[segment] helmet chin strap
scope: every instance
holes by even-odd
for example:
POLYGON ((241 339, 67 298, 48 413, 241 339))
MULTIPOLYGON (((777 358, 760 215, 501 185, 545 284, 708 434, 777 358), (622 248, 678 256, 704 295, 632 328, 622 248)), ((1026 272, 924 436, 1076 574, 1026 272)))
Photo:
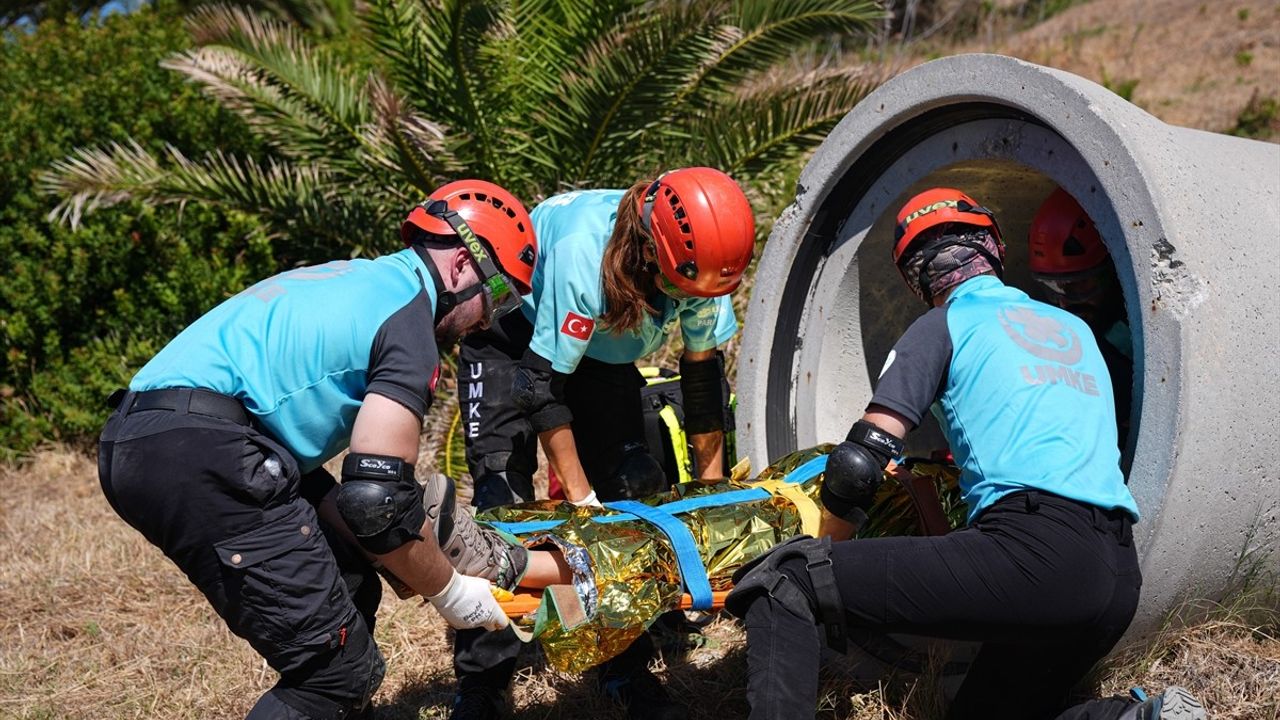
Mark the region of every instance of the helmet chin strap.
POLYGON ((447 290, 439 270, 436 266, 434 259, 429 259, 425 264, 432 279, 436 292, 436 299, 434 321, 437 325, 455 308, 483 291, 483 283, 477 283, 457 292, 447 290))

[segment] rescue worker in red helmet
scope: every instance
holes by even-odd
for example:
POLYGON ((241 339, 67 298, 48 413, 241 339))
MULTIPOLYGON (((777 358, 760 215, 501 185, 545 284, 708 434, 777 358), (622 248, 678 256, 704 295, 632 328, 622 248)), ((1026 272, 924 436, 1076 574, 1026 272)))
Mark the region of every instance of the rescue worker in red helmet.
POLYGON ((875 538, 833 542, 800 535, 740 569, 725 607, 745 620, 748 643, 748 695, 752 719, 813 718, 817 704, 819 652, 823 639, 840 651, 851 630, 916 634, 984 642, 948 710, 948 718, 1138 720, 1206 717, 1196 700, 1178 687, 1142 703, 1116 698, 1093 701, 1061 712, 1069 691, 1120 640, 1137 608, 1141 578, 1131 530, 1139 511, 1120 471, 1112 399, 1106 367, 1084 321, 1002 283, 1004 246, 994 214, 959 189, 935 188, 910 198, 898 213, 892 258, 911 291, 931 308, 894 344, 865 412, 827 458, 820 498, 826 512, 855 526, 864 520, 890 461, 903 455, 903 438, 931 409, 938 417, 961 471, 960 488, 969 510, 968 527, 940 536, 875 538))
POLYGON ((1094 223, 1075 198, 1059 187, 1045 199, 1032 220, 1028 233, 1030 270, 1045 300, 1082 318, 1094 333, 1112 379, 1119 432, 1118 440, 1123 451, 1129 431, 1133 375, 1132 335, 1126 321, 1124 300, 1110 255, 1094 223))
MULTIPOLYGON (((585 190, 552 196, 531 212, 541 248, 522 313, 512 314, 484 333, 468 337, 462 347, 459 392, 468 463, 475 482, 474 503, 479 509, 533 499, 532 476, 537 466, 536 444, 540 441, 570 503, 584 505, 645 496, 665 489, 671 481, 646 449, 640 394, 644 381, 634 362, 661 348, 671 332, 681 332, 684 347, 680 362, 685 428, 691 443, 698 478, 724 477, 723 454, 728 390, 720 348, 738 329, 729 295, 738 286, 754 252, 754 219, 748 200, 734 180, 716 169, 696 167, 675 170, 619 190, 585 190)), ((519 644, 510 630, 486 635, 471 631, 457 633, 454 663, 460 686, 453 717, 496 717, 501 712, 519 644)), ((646 667, 653 651, 647 634, 600 670, 600 687, 636 717, 679 717, 684 714, 646 667)))
POLYGON ((101 487, 113 509, 181 568, 232 632, 246 640, 280 676, 248 712, 250 720, 311 720, 371 717, 370 699, 384 677, 385 663, 372 635, 382 590, 377 567, 408 594, 422 595, 455 628, 501 629, 508 621, 491 593, 491 581, 510 590, 528 569, 528 552, 453 512, 452 483, 442 476, 414 477, 422 420, 433 399, 441 349, 516 309, 537 257, 532 223, 519 201, 497 186, 474 180, 447 184, 411 215, 405 238, 411 247, 374 259, 345 259, 284 272, 255 284, 193 321, 108 401, 113 410, 99 441, 101 487), (345 449, 341 486, 323 466, 345 449))

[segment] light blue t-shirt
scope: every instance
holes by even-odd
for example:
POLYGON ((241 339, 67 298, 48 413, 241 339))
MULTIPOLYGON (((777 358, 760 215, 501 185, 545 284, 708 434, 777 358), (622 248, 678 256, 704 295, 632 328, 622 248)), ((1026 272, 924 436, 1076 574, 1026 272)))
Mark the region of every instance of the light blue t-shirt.
POLYGON ((1107 367, 1092 332, 1083 321, 1068 312, 1040 302, 988 275, 964 281, 942 306, 931 310, 910 326, 889 355, 871 403, 892 409, 917 424, 933 402, 961 474, 960 485, 971 519, 1005 495, 1024 490, 1040 490, 1107 509, 1124 508, 1136 519, 1139 511, 1120 470, 1112 384, 1107 367))
POLYGON ((585 190, 554 196, 535 207, 531 214, 540 249, 532 278, 532 293, 524 298, 523 312, 535 327, 530 347, 560 373, 572 373, 583 356, 611 364, 630 363, 660 348, 671 331, 679 324, 686 349, 695 352, 713 349, 732 338, 738 327, 729 296, 675 300, 661 295, 660 316, 647 315, 638 331, 614 332, 597 326, 606 309, 600 273, 604 250, 614 226, 617 208, 625 191, 619 190, 585 190))
POLYGON ((129 386, 134 391, 181 387, 204 388, 237 398, 269 434, 291 452, 305 474, 347 448, 358 409, 369 392, 385 395, 421 416, 429 406, 439 360, 434 334, 435 291, 423 261, 413 249, 375 259, 340 261, 292 270, 259 282, 222 303, 187 327, 136 374, 129 386))

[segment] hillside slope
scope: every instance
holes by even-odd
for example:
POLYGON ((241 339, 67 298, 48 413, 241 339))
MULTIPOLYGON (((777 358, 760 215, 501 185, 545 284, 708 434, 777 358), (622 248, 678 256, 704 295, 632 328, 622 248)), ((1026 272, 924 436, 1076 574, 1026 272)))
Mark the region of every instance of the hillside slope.
POLYGON ((992 42, 966 43, 955 50, 995 52, 1070 71, 1109 87, 1167 123, 1219 132, 1234 129, 1252 100, 1260 137, 1280 142, 1280 119, 1275 110, 1280 94, 1280 4, 1272 0, 1240 0, 1236 2, 1211 2, 1207 0, 1095 0, 1072 7, 1029 29, 992 42))

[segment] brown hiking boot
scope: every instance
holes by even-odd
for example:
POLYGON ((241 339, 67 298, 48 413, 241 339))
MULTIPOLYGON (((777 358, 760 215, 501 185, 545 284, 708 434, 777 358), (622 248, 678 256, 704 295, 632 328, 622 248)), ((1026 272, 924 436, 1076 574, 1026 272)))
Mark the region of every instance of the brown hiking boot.
POLYGON ((513 590, 527 568, 528 552, 524 547, 508 539, 492 528, 476 523, 469 508, 458 507, 454 481, 443 474, 434 474, 425 478, 423 503, 428 518, 436 532, 439 544, 446 557, 459 573, 487 579, 503 589, 513 590))

